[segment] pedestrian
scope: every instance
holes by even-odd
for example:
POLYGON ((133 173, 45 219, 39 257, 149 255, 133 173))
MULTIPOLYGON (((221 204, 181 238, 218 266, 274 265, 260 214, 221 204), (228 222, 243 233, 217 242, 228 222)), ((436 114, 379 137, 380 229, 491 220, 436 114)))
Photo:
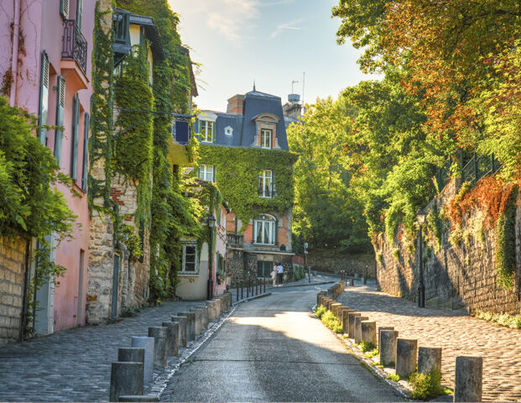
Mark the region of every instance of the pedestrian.
POLYGON ((277 276, 278 272, 277 269, 277 265, 274 265, 271 273, 270 273, 271 275, 273 287, 275 287, 277 282, 277 276))
POLYGON ((281 263, 279 263, 277 267, 278 284, 281 285, 283 284, 283 281, 284 269, 281 263))

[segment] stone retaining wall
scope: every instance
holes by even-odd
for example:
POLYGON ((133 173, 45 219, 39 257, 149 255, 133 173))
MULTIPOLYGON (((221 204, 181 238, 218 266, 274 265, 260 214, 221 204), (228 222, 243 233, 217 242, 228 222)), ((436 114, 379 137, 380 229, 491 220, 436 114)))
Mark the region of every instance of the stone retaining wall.
POLYGON ((307 263, 311 266, 312 270, 337 273, 342 270, 346 270, 348 275, 352 276, 357 275, 360 277, 375 278, 375 266, 374 255, 370 254, 357 255, 340 253, 335 253, 329 250, 311 250, 307 258, 307 263))
POLYGON ((10 238, 0 237, 0 345, 18 340, 22 317, 24 285, 24 280, 26 268, 26 241, 21 238, 10 238))
MULTIPOLYGON (((496 231, 492 230, 483 232, 484 238, 480 241, 471 237, 456 247, 449 242, 450 229, 442 235, 440 249, 436 250, 434 239, 430 239, 423 252, 424 268, 424 279, 427 305, 460 308, 464 307, 470 312, 478 310, 497 313, 504 312, 512 314, 519 314, 521 307, 519 281, 521 270, 521 210, 518 203, 516 222, 516 258, 517 264, 516 283, 513 290, 505 291, 497 283, 494 265, 494 251, 496 244, 496 231)), ((401 236, 399 232, 392 247, 383 233, 376 238, 377 268, 377 279, 381 290, 392 295, 400 296, 416 302, 418 296, 419 258, 418 246, 413 251, 400 240, 401 236)), ((440 210, 459 191, 454 180, 443 191, 427 208, 440 210)), ((465 218, 464 225, 481 213, 477 211, 471 211, 465 218)), ((417 246, 417 239, 413 245, 417 246)))

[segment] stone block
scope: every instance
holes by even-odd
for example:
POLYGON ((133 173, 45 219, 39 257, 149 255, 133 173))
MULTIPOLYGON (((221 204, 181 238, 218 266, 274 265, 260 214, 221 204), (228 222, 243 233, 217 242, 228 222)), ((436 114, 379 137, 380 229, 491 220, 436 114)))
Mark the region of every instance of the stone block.
POLYGON ((418 347, 418 372, 420 373, 427 374, 433 370, 441 371, 441 367, 442 349, 440 348, 422 347, 418 347))
POLYGON ((167 327, 148 327, 148 336, 154 338, 154 365, 165 368, 167 361, 167 327))
POLYGON ((348 315, 348 337, 354 339, 355 335, 355 318, 361 316, 361 314, 356 312, 349 312, 348 315))
POLYGON ((109 401, 114 402, 119 401, 119 396, 124 395, 142 395, 144 392, 144 382, 143 384, 144 375, 143 362, 112 362, 110 386, 109 401))
POLYGON ((360 343, 362 340, 362 335, 361 322, 365 320, 367 320, 370 318, 363 316, 358 316, 356 317, 355 318, 354 337, 355 344, 356 343, 360 343))
POLYGON ((408 378, 411 373, 416 371, 417 359, 417 340, 413 339, 405 339, 397 338, 396 357, 396 373, 402 378, 408 378))
POLYGON ((380 360, 381 365, 388 367, 395 367, 396 363, 396 351, 397 345, 398 331, 392 330, 387 330, 381 329, 380 332, 379 346, 380 360))
POLYGON ((195 332, 195 313, 193 312, 183 312, 178 314, 180 316, 186 316, 187 318, 187 343, 191 341, 195 340, 196 335, 195 332))
POLYGON ((352 312, 348 307, 343 306, 342 308, 341 306, 341 318, 340 320, 342 324, 342 330, 344 334, 348 333, 348 315, 351 311, 352 312))
POLYGON ((167 356, 174 356, 178 355, 178 333, 179 327, 178 323, 172 322, 173 321, 168 322, 164 321, 166 322, 162 322, 162 326, 167 328, 167 356))
POLYGON ((188 330, 187 321, 188 321, 187 317, 183 316, 177 316, 173 315, 175 316, 171 316, 171 321, 178 324, 179 328, 178 329, 178 334, 179 346, 186 347, 187 345, 187 334, 188 330))
POLYGON ((376 329, 376 322, 374 321, 367 321, 367 320, 361 322, 361 338, 363 342, 375 344, 374 345, 376 349, 377 344, 376 329))
POLYGON ((144 349, 144 382, 147 383, 151 382, 153 377, 154 355, 154 345, 155 341, 153 337, 139 336, 132 336, 131 341, 131 347, 139 347, 144 349))
POLYGON ((202 314, 200 310, 197 310, 197 308, 191 308, 189 312, 194 313, 195 317, 194 322, 194 331, 196 336, 200 334, 202 331, 202 314))
POLYGON ((331 311, 335 316, 335 317, 339 318, 338 312, 339 308, 343 305, 340 303, 336 303, 336 302, 331 304, 331 311))
POLYGON ((483 361, 482 357, 458 356, 460 357, 456 357, 455 380, 454 402, 477 402, 482 401, 482 383, 483 361))

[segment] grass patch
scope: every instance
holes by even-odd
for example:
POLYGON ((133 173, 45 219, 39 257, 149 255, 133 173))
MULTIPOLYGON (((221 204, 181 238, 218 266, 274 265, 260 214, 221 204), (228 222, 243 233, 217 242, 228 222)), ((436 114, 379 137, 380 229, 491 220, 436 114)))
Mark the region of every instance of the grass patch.
POLYGON ((410 382, 412 389, 411 396, 415 399, 425 400, 429 400, 436 397, 440 395, 446 394, 445 389, 441 387, 441 372, 438 370, 433 370, 427 374, 423 374, 415 372, 410 375, 410 382))
POLYGON ((521 315, 512 315, 505 313, 499 314, 495 314, 478 310, 476 310, 476 317, 484 320, 497 323, 503 326, 515 329, 521 329, 521 315))
POLYGON ((395 372, 391 374, 385 377, 387 378, 384 378, 392 381, 397 382, 401 379, 399 375, 395 372))
POLYGON ((378 355, 379 353, 378 349, 375 348, 375 349, 369 351, 364 354, 366 358, 372 358, 378 355))
POLYGON ((326 309, 326 312, 321 316, 321 320, 324 324, 327 327, 332 330, 336 333, 342 333, 342 325, 335 315, 330 311, 326 309))
POLYGON ((378 353, 375 343, 363 341, 359 343, 359 346, 362 352, 366 353, 371 351, 376 350, 378 355, 378 353))

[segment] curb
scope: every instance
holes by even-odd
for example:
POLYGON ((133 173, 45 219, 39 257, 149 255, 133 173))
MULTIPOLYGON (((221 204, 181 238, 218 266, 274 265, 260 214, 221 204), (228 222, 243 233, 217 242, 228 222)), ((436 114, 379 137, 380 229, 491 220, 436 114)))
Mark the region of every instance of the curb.
POLYGON ((320 282, 301 284, 290 285, 279 287, 275 287, 278 289, 290 288, 301 287, 312 286, 317 285, 321 285, 335 283, 335 281, 323 281, 325 282, 320 282))

